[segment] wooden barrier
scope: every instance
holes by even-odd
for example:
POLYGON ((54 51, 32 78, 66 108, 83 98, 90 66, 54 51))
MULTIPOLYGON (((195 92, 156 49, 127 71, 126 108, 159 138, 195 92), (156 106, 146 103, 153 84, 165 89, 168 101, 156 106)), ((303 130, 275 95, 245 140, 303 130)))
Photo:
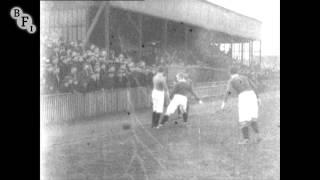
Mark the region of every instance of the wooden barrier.
POLYGON ((196 84, 195 93, 199 95, 200 98, 202 98, 217 97, 223 95, 224 92, 226 88, 226 82, 224 81, 220 81, 218 82, 200 83, 196 84))
POLYGON ((138 87, 134 88, 125 89, 109 90, 103 90, 89 93, 85 94, 75 93, 58 94, 50 95, 40 95, 40 113, 41 119, 43 123, 52 123, 61 122, 84 118, 89 118, 114 112, 122 112, 130 110, 130 105, 136 109, 138 109, 150 107, 151 103, 151 90, 147 88, 143 87, 138 87))
MULTIPOLYGON (((51 123, 67 122, 67 121, 93 117, 114 112, 122 112, 127 111, 131 108, 139 109, 151 107, 151 89, 143 87, 137 87, 133 88, 128 88, 113 90, 103 90, 85 94, 75 93, 73 94, 69 93, 65 94, 43 95, 40 96, 40 111, 41 121, 46 124, 51 123)), ((224 94, 226 87, 226 82, 211 82, 209 83, 205 83, 195 84, 195 91, 200 98, 217 97, 224 94)), ((280 87, 280 81, 270 80, 264 83, 270 90, 279 89, 280 87)))

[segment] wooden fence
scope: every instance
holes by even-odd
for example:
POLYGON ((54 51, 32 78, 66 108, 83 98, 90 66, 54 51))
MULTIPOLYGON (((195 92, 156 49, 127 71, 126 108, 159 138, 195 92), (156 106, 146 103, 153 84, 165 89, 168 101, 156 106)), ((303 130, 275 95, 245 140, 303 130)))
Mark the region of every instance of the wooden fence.
POLYGON ((196 84, 195 93, 201 98, 205 98, 221 96, 225 91, 226 87, 226 83, 225 81, 222 81, 218 82, 202 83, 198 83, 196 84))
MULTIPOLYGON (((86 118, 90 118, 114 112, 123 112, 128 111, 132 106, 136 109, 141 109, 151 107, 151 89, 143 87, 112 90, 104 90, 83 94, 73 94, 69 93, 65 94, 49 95, 41 95, 40 98, 40 111, 41 121, 46 124, 49 123, 57 123, 86 118)), ((202 98, 221 96, 225 92, 226 86, 226 82, 215 82, 211 83, 202 83, 196 84, 195 92, 202 98)), ((266 81, 266 85, 271 89, 279 89, 280 81, 266 81)))
POLYGON ((40 95, 40 112, 41 120, 45 123, 68 121, 77 119, 94 117, 108 113, 117 112, 123 112, 129 110, 131 103, 134 108, 138 109, 150 107, 151 103, 150 89, 142 87, 138 87, 136 88, 125 89, 109 90, 103 90, 89 93, 85 94, 79 94, 71 93, 51 95, 40 95))

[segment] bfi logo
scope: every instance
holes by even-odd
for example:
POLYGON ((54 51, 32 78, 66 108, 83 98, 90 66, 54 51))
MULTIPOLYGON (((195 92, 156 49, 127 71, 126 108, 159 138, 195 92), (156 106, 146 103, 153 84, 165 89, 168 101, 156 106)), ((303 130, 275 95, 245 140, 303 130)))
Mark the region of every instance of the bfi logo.
POLYGON ((20 27, 22 29, 26 30, 31 34, 35 33, 36 31, 36 26, 32 24, 32 18, 29 14, 23 13, 22 9, 19 7, 13 7, 10 12, 11 17, 16 20, 18 27, 20 27))

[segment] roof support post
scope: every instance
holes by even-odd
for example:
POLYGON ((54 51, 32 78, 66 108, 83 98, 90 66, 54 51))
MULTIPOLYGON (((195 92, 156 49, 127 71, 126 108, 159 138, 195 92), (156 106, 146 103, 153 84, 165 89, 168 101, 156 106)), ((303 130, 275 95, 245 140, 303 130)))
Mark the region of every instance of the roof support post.
POLYGON ((230 50, 229 48, 230 53, 230 57, 233 58, 233 42, 231 42, 230 45, 230 50))
POLYGON ((164 25, 163 26, 163 41, 162 48, 165 49, 167 48, 167 34, 168 24, 168 20, 164 19, 166 20, 163 20, 164 25))
POLYGON ((104 1, 99 7, 99 8, 89 28, 87 32, 86 37, 83 44, 83 48, 85 48, 88 42, 93 30, 96 25, 99 18, 107 2, 108 1, 104 1))
POLYGON ((185 33, 185 49, 188 50, 188 34, 189 28, 187 24, 185 24, 185 29, 184 27, 185 33))
POLYGON ((110 7, 108 2, 105 7, 105 47, 107 55, 106 58, 107 58, 111 57, 109 55, 110 49, 110 45, 109 32, 110 28, 109 23, 110 25, 109 21, 110 9, 110 7))
POLYGON ((243 42, 241 42, 241 63, 243 66, 243 60, 244 62, 243 55, 244 51, 243 50, 243 42))
POLYGON ((251 66, 253 62, 252 51, 253 47, 252 49, 252 42, 250 39, 249 44, 249 66, 251 66))
POLYGON ((261 53, 261 44, 262 44, 260 39, 259 44, 259 65, 261 69, 262 56, 261 53))
POLYGON ((257 62, 256 61, 254 57, 254 42, 252 39, 251 44, 251 58, 254 64, 256 65, 257 62))
POLYGON ((142 14, 138 14, 138 23, 139 39, 139 52, 138 56, 141 61, 142 54, 142 50, 143 42, 142 44, 143 40, 142 42, 143 37, 142 26, 143 20, 143 16, 142 14))

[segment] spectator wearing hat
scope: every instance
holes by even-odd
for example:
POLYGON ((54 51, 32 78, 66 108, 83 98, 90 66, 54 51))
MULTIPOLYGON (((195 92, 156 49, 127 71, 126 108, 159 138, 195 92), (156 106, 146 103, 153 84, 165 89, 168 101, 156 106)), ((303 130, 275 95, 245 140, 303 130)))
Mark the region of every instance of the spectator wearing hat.
POLYGON ((94 69, 94 73, 96 77, 97 90, 100 90, 102 88, 101 79, 100 73, 101 71, 101 67, 99 62, 96 62, 94 69))
POLYGON ((105 86, 105 79, 107 76, 107 69, 106 64, 102 62, 101 64, 99 73, 100 79, 99 83, 102 89, 103 89, 107 88, 105 86))
POLYGON ((69 75, 64 78, 60 87, 60 92, 63 93, 68 93, 72 91, 72 76, 69 75))
POLYGON ((69 73, 71 68, 70 65, 70 58, 66 56, 67 57, 62 57, 61 61, 59 63, 60 70, 59 74, 59 78, 61 79, 65 79, 63 78, 69 73))
POLYGON ((134 62, 130 62, 130 64, 129 62, 127 66, 128 70, 128 81, 130 85, 130 87, 135 87, 137 86, 136 79, 138 77, 138 73, 136 69, 135 63, 134 62))
POLYGON ((59 82, 55 73, 55 70, 53 66, 49 64, 47 67, 47 70, 45 72, 44 77, 46 81, 45 80, 46 84, 46 85, 44 89, 46 93, 56 93, 58 90, 59 86, 59 82))
POLYGON ((70 85, 74 92, 83 92, 81 85, 81 72, 78 68, 77 65, 73 65, 71 69, 70 75, 72 79, 72 84, 70 85))
POLYGON ((90 76, 88 83, 88 92, 90 92, 98 90, 98 86, 97 81, 98 79, 95 73, 92 73, 90 76))
POLYGON ((87 89, 88 91, 87 85, 88 87, 89 78, 89 74, 87 70, 86 71, 86 67, 84 64, 83 67, 79 69, 79 71, 77 73, 77 79, 78 83, 76 87, 76 91, 79 92, 84 93, 88 92, 87 89))
POLYGON ((118 75, 118 87, 123 88, 127 86, 127 69, 126 64, 121 64, 119 68, 117 73, 118 75))
POLYGON ((114 64, 110 64, 107 71, 107 77, 105 81, 105 86, 108 88, 106 89, 111 89, 115 87, 115 78, 116 68, 114 64))

